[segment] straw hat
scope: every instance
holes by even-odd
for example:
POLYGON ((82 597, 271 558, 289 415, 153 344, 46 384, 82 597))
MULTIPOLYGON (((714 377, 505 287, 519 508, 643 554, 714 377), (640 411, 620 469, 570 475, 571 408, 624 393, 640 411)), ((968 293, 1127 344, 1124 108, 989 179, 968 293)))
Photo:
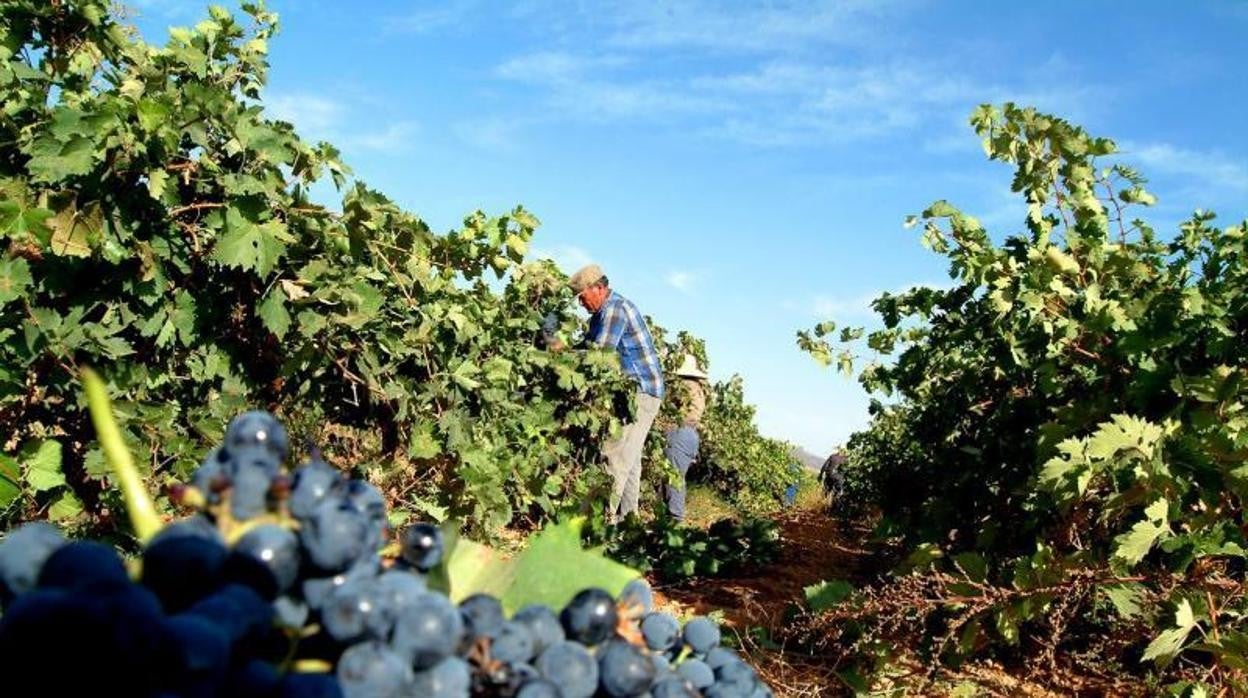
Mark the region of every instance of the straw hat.
POLYGON ((589 264, 576 271, 569 279, 569 284, 574 293, 580 293, 590 286, 601 280, 605 275, 601 267, 595 264, 589 264))
POLYGON ((681 376, 702 379, 707 379, 709 376, 698 367, 695 357, 691 354, 686 354, 683 363, 676 371, 676 375, 681 376))

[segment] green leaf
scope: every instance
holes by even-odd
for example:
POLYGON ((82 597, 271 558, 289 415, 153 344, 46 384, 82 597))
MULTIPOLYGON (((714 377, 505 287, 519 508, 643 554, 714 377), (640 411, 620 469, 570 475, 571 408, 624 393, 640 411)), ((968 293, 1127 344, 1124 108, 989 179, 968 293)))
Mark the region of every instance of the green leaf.
POLYGON ((1114 552, 1114 557, 1121 559, 1132 565, 1139 563, 1148 553, 1156 542, 1162 537, 1171 533, 1168 525, 1146 520, 1137 522, 1132 528, 1130 532, 1116 537, 1115 540, 1118 544, 1114 552))
POLYGON ((48 511, 48 518, 53 521, 60 522, 76 518, 83 513, 83 506, 81 502, 72 491, 65 491, 52 505, 48 511))
POLYGON ((50 241, 51 231, 45 222, 53 215, 52 211, 42 208, 28 206, 18 200, 1 200, 0 205, 0 237, 18 237, 29 234, 45 245, 50 241))
POLYGON ((845 580, 834 580, 832 581, 823 581, 818 584, 804 587, 804 594, 807 605, 812 612, 818 613, 832 608, 849 597, 853 590, 853 586, 845 580))
POLYGON ((50 490, 65 485, 65 478, 61 468, 62 448, 60 443, 55 440, 48 440, 41 443, 33 453, 25 458, 26 476, 26 482, 38 492, 50 490))
POLYGON ((230 207, 225 214, 224 232, 217 240, 212 254, 213 258, 227 266, 255 272, 261 276, 267 276, 285 253, 286 243, 292 240, 284 225, 277 221, 270 221, 260 224, 249 221, 236 207, 230 207))
POLYGON ((291 317, 285 306, 284 295, 279 286, 274 285, 257 308, 257 314, 266 328, 278 339, 282 339, 288 331, 291 324, 291 317))
POLYGON ((589 587, 598 587, 617 597, 628 582, 640 576, 638 572, 603 556, 600 549, 583 549, 580 536, 585 522, 584 517, 577 517, 545 528, 530 538, 527 547, 515 557, 509 557, 487 546, 460 537, 454 542, 445 565, 449 598, 457 602, 475 593, 490 593, 499 598, 506 612, 510 614, 529 604, 541 604, 560 609, 578 592, 589 587))
POLYGON ((1167 630, 1159 634, 1147 647, 1142 658, 1142 662, 1152 660, 1163 666, 1173 660, 1181 650, 1192 629, 1191 627, 1181 627, 1167 630))
POLYGON ((1143 614, 1142 605, 1145 599, 1143 586, 1137 583, 1125 583, 1104 586, 1100 590, 1111 602, 1121 617, 1126 618, 1132 618, 1139 617, 1143 614))
POLYGON ((21 483, 20 464, 13 458, 4 454, 0 454, 0 510, 5 509, 21 496, 21 483))
POLYGON ((28 262, 23 258, 5 259, 0 262, 0 304, 7 303, 18 298, 23 295, 33 282, 28 262))
POLYGON ((84 175, 90 172, 93 166, 94 144, 88 137, 76 136, 63 143, 50 135, 46 135, 35 142, 27 152, 32 157, 26 165, 35 181, 51 183, 63 180, 71 176, 84 175))
POLYGON ((89 257, 99 241, 103 224, 103 218, 99 203, 93 202, 79 210, 76 201, 70 201, 67 205, 47 220, 47 226, 53 231, 48 245, 53 252, 59 255, 75 257, 89 257))

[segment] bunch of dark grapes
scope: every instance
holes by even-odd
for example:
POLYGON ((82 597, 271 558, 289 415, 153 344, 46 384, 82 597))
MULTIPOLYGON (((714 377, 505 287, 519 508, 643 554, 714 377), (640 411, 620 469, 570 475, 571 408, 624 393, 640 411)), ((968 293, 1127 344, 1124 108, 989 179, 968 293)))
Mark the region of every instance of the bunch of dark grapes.
POLYGON ((350 698, 498 696, 524 698, 588 698, 592 696, 713 696, 750 698, 772 694, 740 656, 721 646, 716 624, 702 617, 682 625, 671 615, 653 612, 650 590, 641 580, 631 583, 617 599, 597 587, 585 589, 560 610, 530 605, 507 618, 498 599, 481 593, 456 603, 426 585, 426 574, 441 561, 444 546, 439 528, 420 522, 401 531, 398 559, 384 561, 379 552, 390 538, 383 496, 371 483, 347 477, 315 452, 289 475, 282 469, 290 450, 285 429, 271 414, 256 410, 232 419, 223 442, 174 496, 196 512, 161 529, 129 568, 112 547, 95 541, 68 541, 50 524, 34 521, 9 532, 0 543, 0 674, 31 677, 56 695, 104 695, 116 692, 129 697, 350 698))

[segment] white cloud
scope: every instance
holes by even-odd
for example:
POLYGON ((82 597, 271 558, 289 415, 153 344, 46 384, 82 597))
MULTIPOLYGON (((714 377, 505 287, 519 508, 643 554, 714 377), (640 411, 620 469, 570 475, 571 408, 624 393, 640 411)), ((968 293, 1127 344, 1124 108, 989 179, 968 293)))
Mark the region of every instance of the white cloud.
POLYGON ((265 96, 264 103, 267 116, 293 124, 301 135, 314 138, 327 138, 342 119, 346 110, 342 104, 326 97, 303 93, 278 93, 265 96))
POLYGON ((530 259, 551 259, 565 273, 570 275, 578 269, 588 264, 593 263, 593 259, 587 250, 579 246, 560 244, 547 248, 535 247, 531 250, 530 259))
POLYGON ((527 119, 496 117, 466 120, 453 125, 452 130, 460 140, 476 148, 489 151, 510 151, 516 147, 520 130, 528 121, 527 119))
POLYGON ((687 270, 670 270, 665 277, 666 283, 673 288, 683 293, 690 293, 701 281, 701 275, 697 273, 687 270))
POLYGON ((862 294, 841 296, 817 295, 807 304, 797 304, 790 301, 784 304, 787 310, 797 309, 810 314, 821 320, 831 319, 840 322, 861 322, 876 318, 876 314, 870 304, 885 293, 898 295, 917 287, 924 287, 938 289, 951 289, 951 282, 938 283, 914 283, 890 289, 879 289, 862 294))
POLYGON ((361 125, 362 121, 344 102, 320 95, 305 92, 283 93, 265 94, 264 102, 267 117, 292 123, 301 137, 313 140, 326 140, 346 150, 401 151, 408 147, 418 127, 417 122, 409 120, 392 121, 375 128, 361 125))
POLYGON ((1248 192, 1248 164, 1241 160, 1233 160, 1221 153, 1188 149, 1165 143, 1122 143, 1121 159, 1128 162, 1137 163, 1143 167, 1147 176, 1149 168, 1170 175, 1193 178, 1198 183, 1207 186, 1228 189, 1239 193, 1248 192))
POLYGON ((417 122, 404 120, 392 123, 378 131, 364 131, 357 134, 348 134, 338 137, 344 148, 356 148, 380 151, 401 151, 409 148, 414 134, 417 130, 417 122))
POLYGON ((436 30, 442 32, 462 26, 468 21, 480 3, 476 0, 454 0, 439 7, 416 9, 400 16, 392 16, 383 21, 383 31, 390 33, 427 34, 436 30))

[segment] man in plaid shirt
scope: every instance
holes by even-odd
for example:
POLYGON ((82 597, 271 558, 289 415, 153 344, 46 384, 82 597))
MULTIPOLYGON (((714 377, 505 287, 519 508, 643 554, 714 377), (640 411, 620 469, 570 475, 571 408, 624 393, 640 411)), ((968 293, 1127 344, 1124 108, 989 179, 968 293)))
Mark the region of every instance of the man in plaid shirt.
POLYGON ((614 348, 619 355, 622 369, 637 384, 636 403, 636 421, 625 425, 616 439, 604 445, 603 449, 614 484, 607 519, 613 523, 638 509, 643 451, 647 435, 659 411, 665 390, 662 366, 646 322, 634 304, 609 288, 607 277, 598 265, 589 265, 572 274, 570 284, 581 305, 592 314, 585 340, 600 346, 614 348))

